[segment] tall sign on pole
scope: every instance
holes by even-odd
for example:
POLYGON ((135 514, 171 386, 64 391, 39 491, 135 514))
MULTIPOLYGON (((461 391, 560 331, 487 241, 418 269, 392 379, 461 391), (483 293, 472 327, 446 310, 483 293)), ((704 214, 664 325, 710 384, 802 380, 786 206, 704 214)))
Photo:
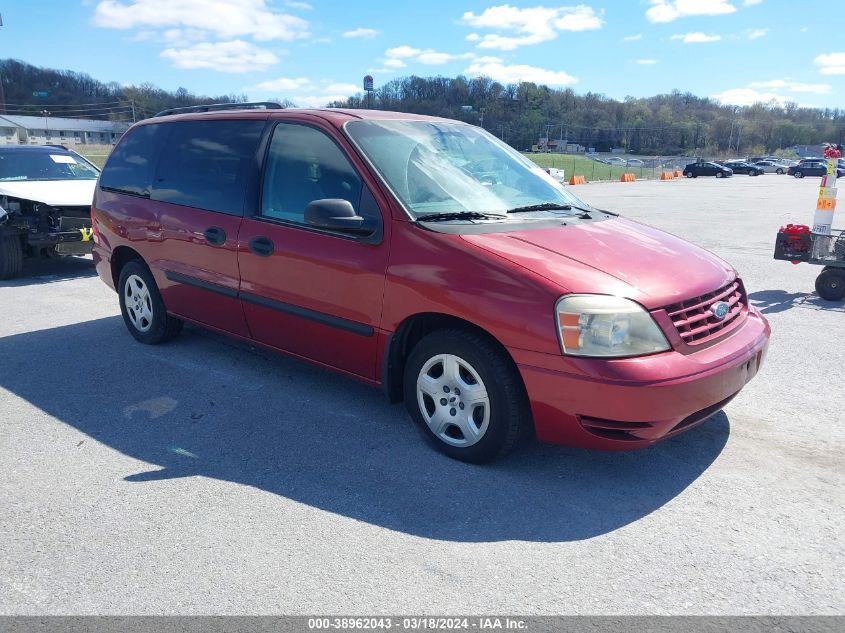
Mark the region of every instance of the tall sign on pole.
POLYGON ((368 109, 371 108, 371 101, 373 89, 373 84, 374 80, 371 75, 366 75, 363 79, 363 87, 367 94, 368 109))

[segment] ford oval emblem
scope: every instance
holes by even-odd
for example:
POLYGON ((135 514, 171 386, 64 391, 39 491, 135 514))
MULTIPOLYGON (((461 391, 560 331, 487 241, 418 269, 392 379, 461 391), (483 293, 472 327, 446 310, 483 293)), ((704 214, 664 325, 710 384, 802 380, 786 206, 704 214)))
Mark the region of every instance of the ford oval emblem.
POLYGON ((715 303, 711 305, 710 310, 715 317, 720 320, 725 318, 729 311, 730 307, 728 303, 721 301, 715 303))

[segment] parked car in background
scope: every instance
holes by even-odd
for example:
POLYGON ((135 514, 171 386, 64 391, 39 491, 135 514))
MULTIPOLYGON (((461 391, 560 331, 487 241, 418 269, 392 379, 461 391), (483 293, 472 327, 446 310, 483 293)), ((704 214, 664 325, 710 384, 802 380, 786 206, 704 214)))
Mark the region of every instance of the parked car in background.
MULTIPOLYGON (((809 160, 802 161, 797 165, 788 169, 787 173, 797 178, 802 178, 806 176, 823 176, 827 174, 827 163, 823 160, 809 160)), ((845 168, 837 167, 837 178, 845 176, 845 168)))
POLYGON ((644 166, 644 162, 643 160, 634 158, 636 159, 629 159, 626 161, 626 165, 630 167, 640 167, 644 166))
POLYGON ((18 276, 22 270, 24 258, 29 257, 63 255, 83 255, 91 252, 91 226, 90 211, 99 170, 82 156, 61 146, 47 145, 0 145, 0 280, 18 276))
POLYGON ((770 160, 761 160, 752 164, 757 167, 763 170, 764 173, 786 174, 788 167, 770 160))
MULTIPOLYGON (((147 119, 129 129, 107 159, 91 211, 95 231, 94 262, 100 278, 116 291, 125 326, 138 342, 155 345, 176 337, 184 320, 332 369, 382 389, 391 402, 404 401, 410 415, 433 445, 451 457, 471 462, 487 461, 507 453, 523 436, 582 447, 621 450, 644 447, 697 426, 727 404, 761 368, 771 332, 765 318, 754 308, 735 269, 712 253, 672 235, 589 206, 508 145, 476 126, 420 115, 360 110, 278 109, 198 112, 193 108, 147 119)), ((287 412, 245 407, 244 416, 294 416, 298 402, 287 412)))
POLYGON ((733 171, 729 168, 714 162, 695 162, 687 165, 682 172, 685 177, 690 178, 695 178, 701 176, 714 176, 717 178, 723 178, 733 176, 733 171))
POLYGON ((724 161, 723 166, 728 168, 736 174, 745 174, 751 176, 757 176, 762 175, 766 172, 762 168, 745 161, 737 160, 724 161))

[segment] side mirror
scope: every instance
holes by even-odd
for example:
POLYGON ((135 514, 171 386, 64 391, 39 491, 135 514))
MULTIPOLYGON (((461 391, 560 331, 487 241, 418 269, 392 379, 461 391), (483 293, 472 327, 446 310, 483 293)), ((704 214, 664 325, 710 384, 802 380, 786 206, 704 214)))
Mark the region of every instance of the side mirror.
POLYGON ((372 230, 364 227, 364 218, 356 214, 350 202, 343 199, 320 199, 312 201, 305 209, 304 216, 305 224, 319 229, 356 234, 370 234, 372 230))

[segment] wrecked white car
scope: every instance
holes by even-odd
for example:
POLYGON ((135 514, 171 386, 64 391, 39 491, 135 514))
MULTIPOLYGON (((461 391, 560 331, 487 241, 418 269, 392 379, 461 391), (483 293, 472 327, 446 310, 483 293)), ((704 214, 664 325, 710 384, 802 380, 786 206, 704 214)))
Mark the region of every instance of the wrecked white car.
POLYGON ((91 228, 90 209, 99 172, 95 166, 80 155, 61 146, 0 146, 0 280, 12 278, 20 274, 25 257, 65 255, 83 255, 91 252, 91 228))

